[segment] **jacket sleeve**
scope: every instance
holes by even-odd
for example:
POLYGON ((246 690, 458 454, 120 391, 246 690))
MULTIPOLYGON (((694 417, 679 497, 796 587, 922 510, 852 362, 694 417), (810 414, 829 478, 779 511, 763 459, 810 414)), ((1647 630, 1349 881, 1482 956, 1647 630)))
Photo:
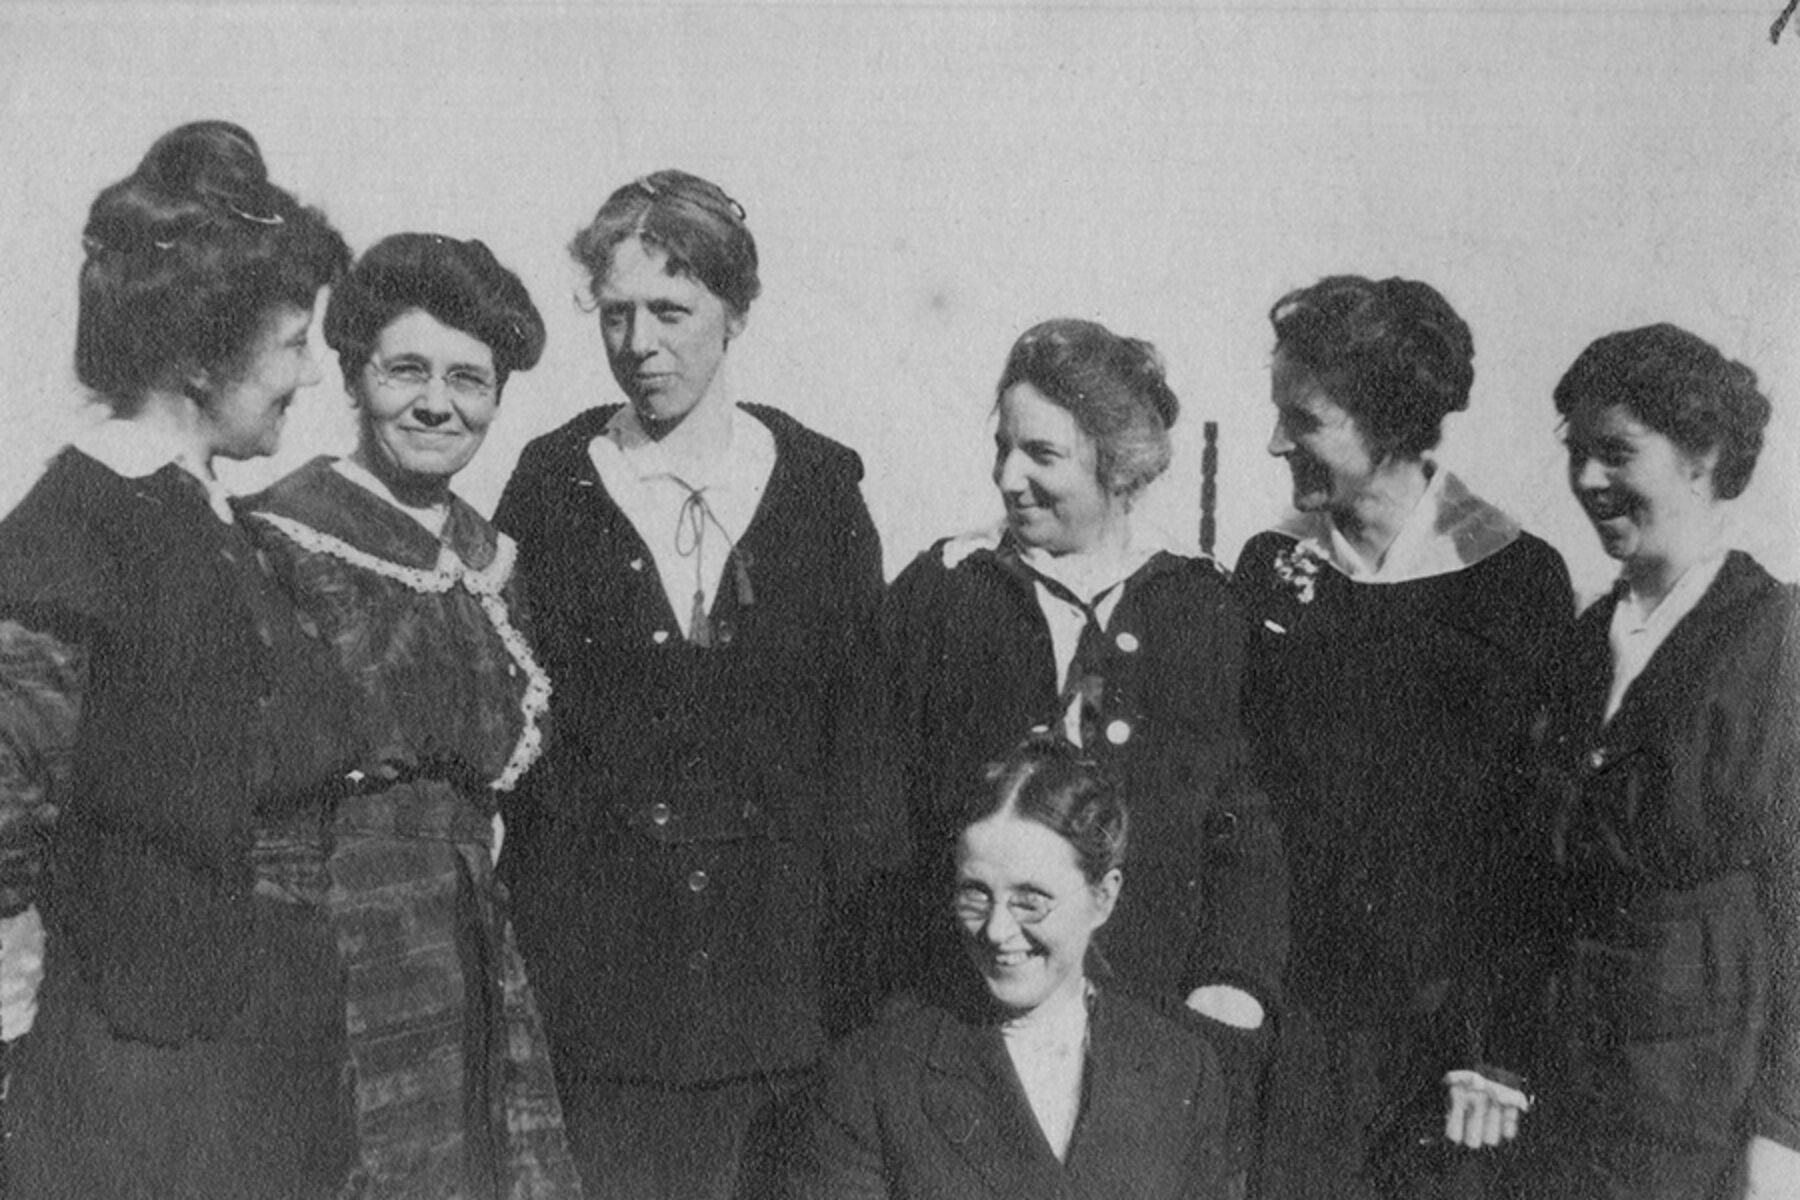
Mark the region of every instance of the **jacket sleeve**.
POLYGON ((1762 1068, 1754 1104, 1754 1133, 1800 1151, 1800 592, 1785 585, 1763 635, 1751 640, 1741 664, 1748 685, 1739 688, 1738 738, 1725 757, 1742 773, 1734 784, 1749 801, 1749 842, 1745 849, 1754 866, 1766 925, 1772 936, 1769 1022, 1762 1050, 1762 1068))
POLYGON ((861 1044, 854 1039, 830 1055, 812 1094, 802 1145, 790 1164, 792 1191, 798 1200, 886 1200, 890 1196, 876 1100, 876 1085, 870 1063, 855 1050, 861 1044))
POLYGON ((66 801, 86 679, 86 649, 10 620, 0 620, 0 916, 12 916, 34 903, 57 813, 66 801))
POLYGON ((1186 990, 1209 984, 1223 984, 1249 991, 1269 1012, 1278 1008, 1289 949, 1289 875, 1282 840, 1268 797, 1254 778, 1241 698, 1247 666, 1248 628, 1244 609, 1233 595, 1222 589, 1213 618, 1220 632, 1218 682, 1225 697, 1225 728, 1218 743, 1224 762, 1218 803, 1203 827, 1206 860, 1203 869, 1211 894, 1212 935, 1196 948, 1185 973, 1186 990))

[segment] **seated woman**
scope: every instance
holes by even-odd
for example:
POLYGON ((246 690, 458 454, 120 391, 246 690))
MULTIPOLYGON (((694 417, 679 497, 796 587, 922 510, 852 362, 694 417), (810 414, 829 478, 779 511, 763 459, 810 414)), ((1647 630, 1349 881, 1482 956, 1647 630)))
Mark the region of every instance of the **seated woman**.
POLYGON ((833 1053, 818 1091, 796 1187, 807 1200, 890 1197, 918 1200, 1024 1196, 1199 1200, 1227 1195, 1225 1098, 1219 1067, 1206 1038, 1123 993, 1089 969, 1092 938, 1113 914, 1121 893, 1128 821, 1124 802, 1091 764, 1060 739, 1044 738, 987 770, 987 786, 970 797, 955 838, 953 922, 967 956, 963 971, 931 1003, 897 1014, 845 1041, 833 1053))
POLYGON ((325 315, 325 339, 336 351, 361 424, 357 449, 345 460, 316 459, 244 505, 278 577, 354 687, 355 772, 335 811, 329 904, 347 976, 350 1045, 355 1073, 364 1197, 578 1196, 542 1034, 492 869, 498 842, 497 803, 539 756, 549 684, 519 631, 512 545, 449 488, 482 445, 510 375, 538 361, 545 328, 523 285, 482 243, 408 232, 375 243, 334 290, 325 315))
MULTIPOLYGON (((75 360, 78 377, 112 413, 61 453, 0 528, 0 861, 6 913, 42 911, 50 945, 35 1026, 8 1049, 5 1141, 10 1197, 181 1197, 185 1200, 321 1200, 341 1194, 353 1144, 342 1092, 343 998, 325 902, 323 813, 344 766, 337 758, 342 684, 267 578, 212 469, 215 461, 273 454, 295 394, 321 378, 308 338, 318 293, 348 265, 347 247, 323 217, 271 182, 256 140, 236 124, 203 120, 165 133, 131 174, 96 197, 84 231, 75 360)), ((18 922, 4 934, 8 957, 18 948, 18 922)))
POLYGON ((1800 1169, 1800 838, 1793 807, 1800 796, 1800 610, 1794 585, 1777 583, 1749 555, 1726 548, 1725 511, 1750 481, 1771 409, 1751 370, 1684 329, 1659 324, 1605 336, 1586 348, 1557 385, 1554 405, 1566 422, 1570 485, 1605 548, 1623 567, 1617 587, 1583 614, 1560 657, 1562 685, 1550 718, 1542 846, 1560 904, 1549 929, 1559 952, 1546 1055, 1535 1078, 1544 1104, 1524 1121, 1531 1175, 1520 1194, 1586 1200, 1679 1200, 1791 1195, 1800 1169))
POLYGON ((1280 528, 1250 538, 1239 559, 1233 585, 1255 622, 1246 675, 1246 713, 1292 875, 1293 948, 1286 993, 1292 1006, 1270 1079, 1263 1182, 1267 1195, 1354 1197, 1436 1196, 1447 1186, 1475 1187, 1488 1164, 1446 1142, 1445 1073, 1485 1062, 1482 1032, 1503 930, 1515 919, 1516 865, 1495 850, 1531 797, 1530 732, 1544 700, 1538 665, 1574 615, 1568 576, 1557 552, 1469 490, 1433 458, 1446 416, 1467 406, 1474 377, 1471 331, 1437 290, 1416 280, 1334 276, 1284 296, 1271 310, 1273 431, 1267 449, 1290 470, 1294 513, 1280 528))

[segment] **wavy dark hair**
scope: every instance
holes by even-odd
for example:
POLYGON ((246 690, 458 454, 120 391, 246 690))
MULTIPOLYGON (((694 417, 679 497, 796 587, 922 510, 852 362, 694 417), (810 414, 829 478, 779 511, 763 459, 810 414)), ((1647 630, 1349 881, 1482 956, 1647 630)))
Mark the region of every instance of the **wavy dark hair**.
POLYGON ((325 342, 338 354, 346 382, 363 369, 384 328, 408 311, 420 311, 483 342, 492 351, 497 379, 502 389, 511 372, 528 370, 538 362, 546 342, 546 327, 523 282, 479 240, 459 240, 432 233, 399 233, 382 239, 365 251, 333 292, 323 321, 325 342))
POLYGON ((1089 884, 1098 884, 1111 870, 1122 868, 1128 847, 1129 815, 1116 783, 1069 742, 1049 733, 1033 735, 1005 758, 985 767, 982 786, 971 790, 964 808, 963 829, 1003 812, 1043 825, 1069 843, 1089 884))
POLYGON ((1673 324, 1661 323, 1602 336, 1585 348, 1556 385, 1553 404, 1564 419, 1584 405, 1622 406, 1641 422, 1695 458, 1718 451, 1711 481, 1716 497, 1734 499, 1746 489, 1758 459, 1772 409, 1752 368, 1729 358, 1708 341, 1673 324))
POLYGON ((189 389, 195 373, 231 376, 239 373, 254 342, 278 305, 311 308, 320 289, 335 281, 349 264, 348 246, 323 216, 271 182, 257 142, 249 132, 230 122, 210 120, 185 124, 159 137, 131 175, 101 191, 91 206, 82 237, 86 256, 80 272, 75 362, 77 377, 120 415, 128 415, 156 387, 189 389))
POLYGON ((602 286, 611 270, 614 251, 621 242, 634 237, 666 254, 669 271, 696 279, 721 300, 734 316, 743 317, 761 292, 756 244, 748 229, 744 208, 714 183, 680 170, 665 168, 616 189, 570 243, 569 252, 588 274, 590 296, 602 286))
POLYGON ((1095 446, 1097 475, 1103 487, 1112 494, 1130 496, 1165 471, 1172 456, 1168 431, 1179 415, 1179 400, 1167 384, 1161 359, 1152 343, 1116 334, 1093 321, 1065 318, 1045 321, 1027 330, 1013 345, 996 388, 996 405, 1013 386, 1025 382, 1070 415, 1095 446))
POLYGON ((1354 275, 1335 275, 1283 296, 1269 311, 1278 350, 1304 368, 1327 396, 1354 418, 1376 458, 1416 459, 1440 443, 1443 418, 1468 406, 1474 375, 1474 346, 1469 328, 1439 291, 1422 282, 1398 278, 1377 281, 1354 275))

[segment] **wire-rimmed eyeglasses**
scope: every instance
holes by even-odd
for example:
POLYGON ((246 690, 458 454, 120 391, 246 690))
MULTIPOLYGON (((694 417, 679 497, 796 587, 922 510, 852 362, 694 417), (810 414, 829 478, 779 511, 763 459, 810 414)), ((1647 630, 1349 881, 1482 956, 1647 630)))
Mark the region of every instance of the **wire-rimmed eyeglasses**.
MULTIPOLYGON (((964 886, 956 892, 952 908, 958 920, 972 925, 985 923, 991 916, 996 906, 995 897, 981 888, 964 886)), ((1034 925, 1046 919, 1055 908, 1055 899, 1041 892, 1022 892, 1007 896, 1003 902, 1020 925, 1034 925)))
POLYGON ((433 378, 442 378, 448 390, 459 398, 480 400, 492 397, 497 392, 497 380, 477 369, 464 366, 453 366, 440 373, 433 371, 423 363, 408 358, 386 365, 372 358, 368 361, 378 385, 388 390, 405 394, 412 394, 426 390, 433 378))

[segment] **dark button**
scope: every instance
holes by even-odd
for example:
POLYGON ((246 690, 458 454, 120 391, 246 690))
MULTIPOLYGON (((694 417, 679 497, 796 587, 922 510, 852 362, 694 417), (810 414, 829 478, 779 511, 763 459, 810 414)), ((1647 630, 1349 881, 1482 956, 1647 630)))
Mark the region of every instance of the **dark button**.
POLYGON ((1213 845, 1225 845, 1236 841, 1239 821, 1238 815, 1232 810, 1209 813, 1202 822, 1202 835, 1207 843, 1213 845))
POLYGON ((705 970, 709 964, 710 957, 707 951, 703 949, 699 949, 692 952, 688 958, 687 963, 689 970, 697 972, 705 970))
POLYGON ((704 891, 710 882, 705 870, 696 869, 690 873, 687 879, 687 885, 690 891, 697 893, 704 891))
POLYGON ((653 824, 660 827, 668 824, 672 816, 672 811, 667 803, 657 802, 650 806, 649 813, 650 819, 653 824))

